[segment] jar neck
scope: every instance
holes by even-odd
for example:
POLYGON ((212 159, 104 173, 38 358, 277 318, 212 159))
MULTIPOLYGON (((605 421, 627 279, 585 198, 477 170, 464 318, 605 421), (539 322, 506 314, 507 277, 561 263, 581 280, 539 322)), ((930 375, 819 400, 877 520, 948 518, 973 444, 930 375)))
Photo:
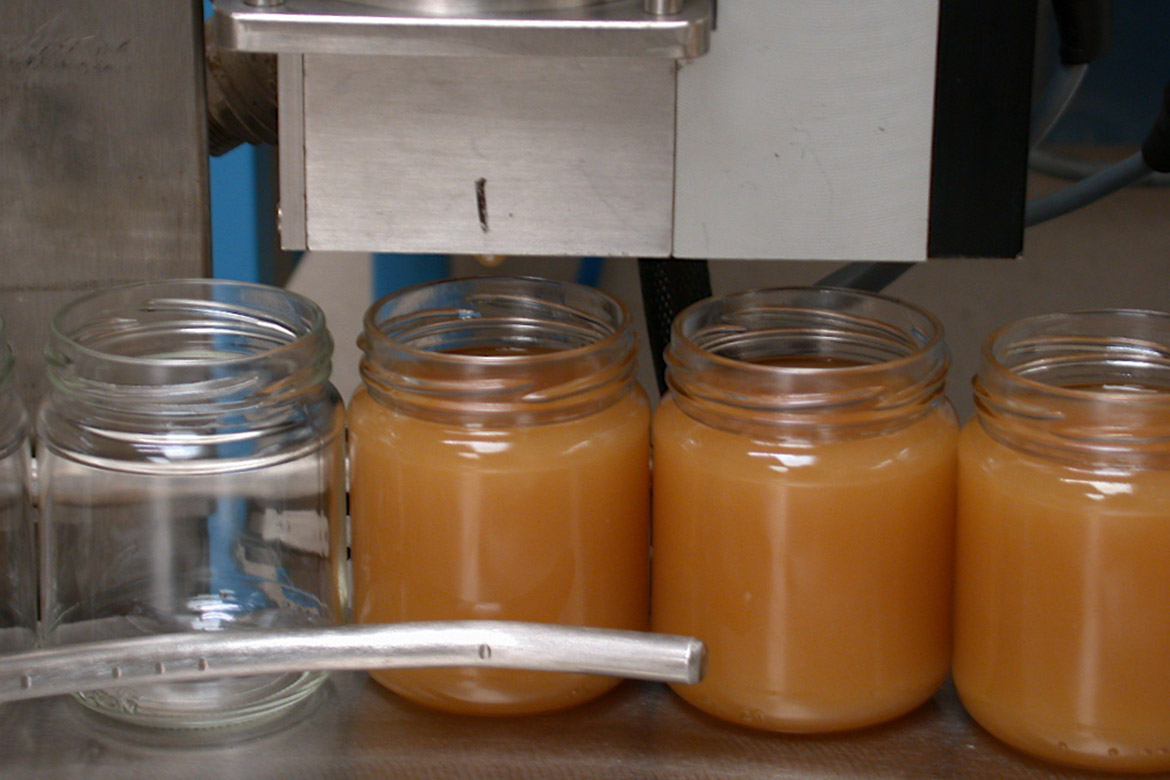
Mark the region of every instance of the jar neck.
POLYGON ((180 280, 129 285, 95 292, 67 304, 53 319, 45 359, 52 395, 65 406, 76 406, 91 421, 130 423, 142 419, 196 420, 236 415, 243 425, 254 424, 264 411, 280 408, 328 385, 332 344, 320 308, 303 297, 281 289, 246 283, 209 280, 180 280))
POLYGON ((448 423, 511 426, 560 422, 587 416, 609 406, 632 387, 634 373, 635 340, 629 315, 617 301, 593 288, 570 283, 526 278, 493 277, 449 280, 409 288, 379 300, 368 311, 359 345, 363 351, 361 371, 366 389, 377 402, 419 418, 448 423))
POLYGON ((683 311, 675 321, 666 355, 668 383, 680 408, 695 419, 723 430, 801 441, 816 441, 877 435, 910 423, 941 402, 949 361, 939 323, 925 311, 885 296, 830 288, 781 288, 748 292, 707 299, 683 311))
POLYGON ((1008 446, 1047 458, 1077 463, 1126 468, 1141 465, 1170 466, 1170 314, 1132 310, 1103 310, 1033 317, 1006 326, 993 334, 984 345, 980 370, 973 383, 977 418, 991 436, 1008 446))

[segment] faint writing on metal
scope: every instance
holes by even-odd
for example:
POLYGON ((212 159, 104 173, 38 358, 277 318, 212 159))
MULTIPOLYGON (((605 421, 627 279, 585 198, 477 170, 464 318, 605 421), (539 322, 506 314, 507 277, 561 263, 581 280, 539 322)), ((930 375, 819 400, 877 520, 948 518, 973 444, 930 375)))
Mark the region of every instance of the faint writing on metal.
POLYGON ((30 38, 19 36, 0 36, 0 63, 5 69, 18 72, 41 70, 62 70, 99 73, 126 71, 129 67, 123 61, 132 44, 132 40, 110 41, 96 35, 56 39, 37 34, 30 38))

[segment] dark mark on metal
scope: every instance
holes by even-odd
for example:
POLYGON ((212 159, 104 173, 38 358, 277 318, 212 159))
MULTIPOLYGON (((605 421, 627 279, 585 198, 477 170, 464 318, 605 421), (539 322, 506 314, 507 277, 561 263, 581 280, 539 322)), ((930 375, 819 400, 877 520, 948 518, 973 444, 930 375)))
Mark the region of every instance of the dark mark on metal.
POLYGON ((481 229, 485 234, 489 231, 486 196, 486 178, 478 178, 475 183, 477 206, 478 216, 481 229))
POLYGON ((0 283, 0 293, 56 292, 84 291, 144 281, 140 278, 112 279, 82 280, 38 283, 19 285, 0 283))

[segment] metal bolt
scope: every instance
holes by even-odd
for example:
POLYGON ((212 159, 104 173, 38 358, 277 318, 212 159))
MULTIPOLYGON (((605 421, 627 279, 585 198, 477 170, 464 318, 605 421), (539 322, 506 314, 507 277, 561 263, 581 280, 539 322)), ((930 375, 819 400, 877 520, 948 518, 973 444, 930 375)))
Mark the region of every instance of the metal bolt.
POLYGON ((683 4, 683 0, 644 0, 644 11, 648 14, 659 16, 665 16, 676 15, 681 12, 683 4))

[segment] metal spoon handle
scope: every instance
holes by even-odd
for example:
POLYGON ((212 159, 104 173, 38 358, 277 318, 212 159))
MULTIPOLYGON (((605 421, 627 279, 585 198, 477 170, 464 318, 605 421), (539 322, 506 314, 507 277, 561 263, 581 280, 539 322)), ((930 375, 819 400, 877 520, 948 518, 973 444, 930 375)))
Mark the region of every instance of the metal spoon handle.
POLYGON ((303 671, 466 666, 585 673, 689 684, 701 680, 706 654, 704 644, 695 638, 642 632, 498 621, 438 621, 271 631, 197 632, 159 635, 77 644, 0 656, 0 702, 43 697, 78 691, 218 677, 303 671))

